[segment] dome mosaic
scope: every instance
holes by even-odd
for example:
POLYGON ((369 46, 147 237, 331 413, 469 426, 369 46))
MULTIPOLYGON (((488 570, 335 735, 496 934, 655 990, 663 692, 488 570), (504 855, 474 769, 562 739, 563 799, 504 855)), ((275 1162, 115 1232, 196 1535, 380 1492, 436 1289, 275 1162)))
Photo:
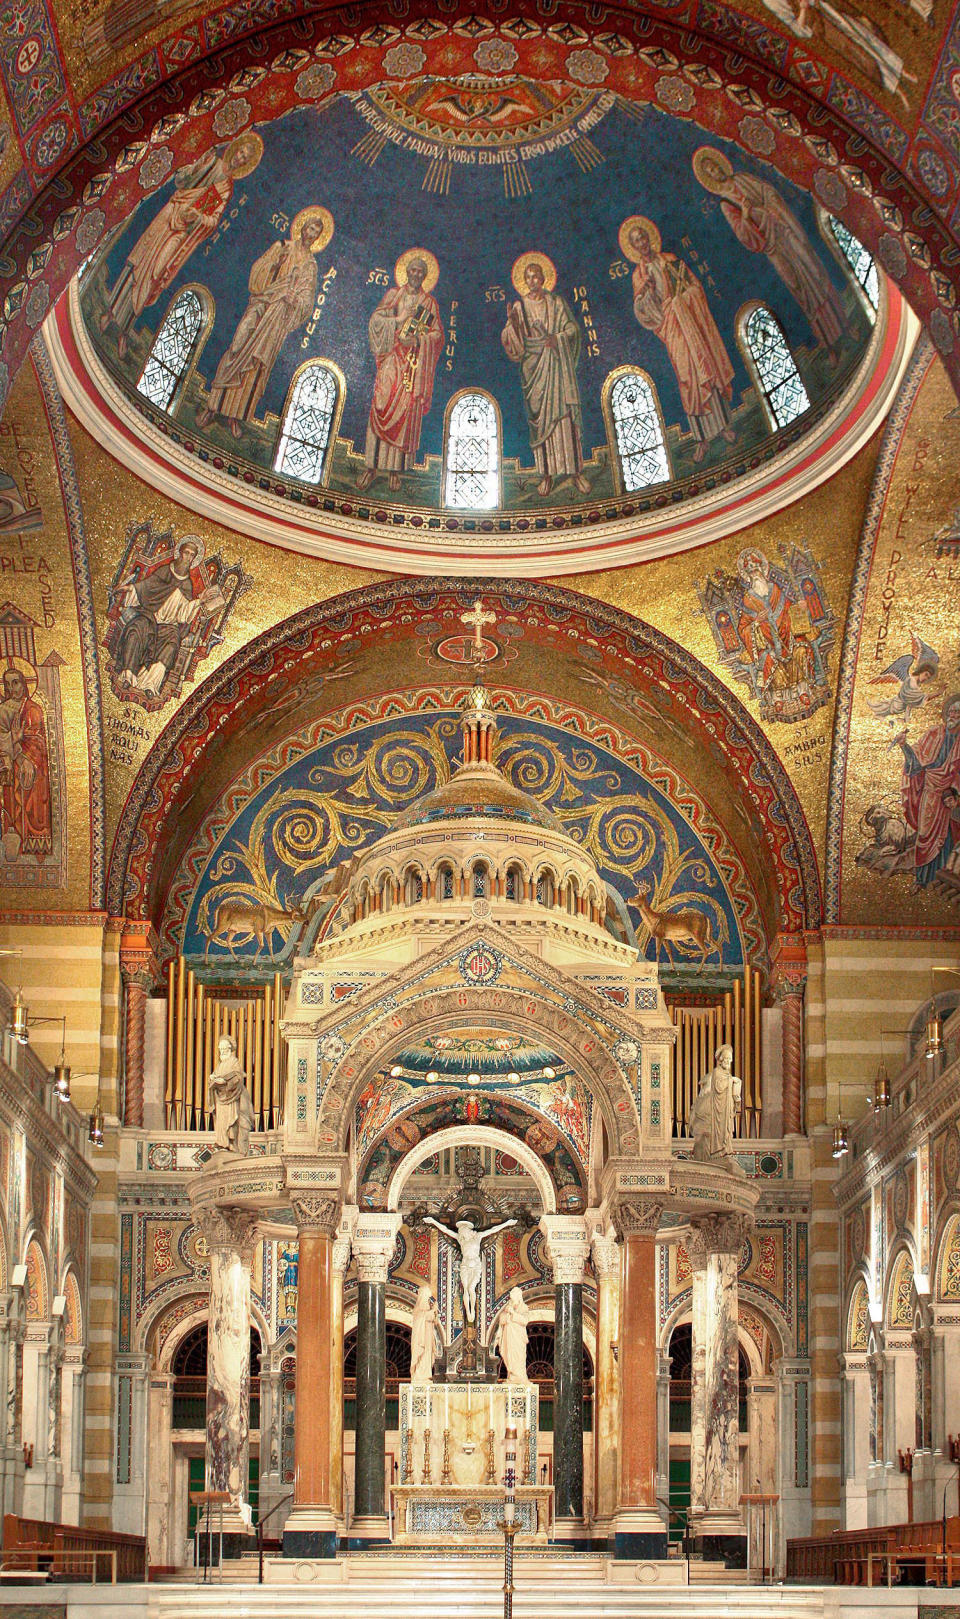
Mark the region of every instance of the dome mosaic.
POLYGON ((489 71, 448 80, 415 77, 301 107, 257 128, 237 129, 177 170, 156 159, 153 187, 75 284, 60 361, 68 393, 90 424, 99 410, 112 414, 111 449, 190 506, 288 545, 360 560, 344 541, 363 543, 365 560, 515 563, 601 566, 603 546, 696 544, 790 499, 844 461, 872 427, 903 357, 904 306, 848 232, 762 160, 672 114, 587 86, 533 83, 492 62, 489 71))

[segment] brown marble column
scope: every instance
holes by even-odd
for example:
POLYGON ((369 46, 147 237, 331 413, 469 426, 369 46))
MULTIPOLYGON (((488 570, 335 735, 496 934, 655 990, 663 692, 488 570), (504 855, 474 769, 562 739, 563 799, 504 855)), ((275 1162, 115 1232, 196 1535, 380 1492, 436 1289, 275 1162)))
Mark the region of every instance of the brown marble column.
POLYGON ((597 1287, 596 1350, 593 1439, 594 1461, 594 1533, 598 1536, 612 1532, 612 1522, 616 1512, 619 1445, 619 1378, 617 1360, 618 1349, 621 1264, 621 1248, 614 1229, 595 1228, 591 1237, 591 1256, 597 1287))
POLYGON ((145 1019, 147 999, 157 977, 156 939, 150 924, 124 924, 120 942, 120 969, 124 992, 124 1037, 123 1122, 127 1127, 140 1128, 144 1123, 144 1067, 145 1019))
POLYGON ((330 1388, 333 1375, 333 1242, 339 1218, 339 1199, 317 1194, 292 1199, 299 1234, 294 1505, 283 1530, 284 1557, 316 1558, 336 1556, 337 1530, 333 1506, 331 1410, 330 1388))
POLYGON ((657 1257, 656 1234, 661 1211, 660 1204, 620 1204, 615 1213, 616 1224, 623 1233, 623 1253, 618 1350, 620 1389, 620 1480, 614 1539, 616 1558, 661 1558, 667 1556, 667 1530, 656 1502, 657 1430, 657 1257))
POLYGON ((806 948, 803 939, 793 935, 779 935, 771 953, 771 986, 781 1010, 782 1096, 783 1133, 787 1135, 804 1133, 803 1018, 807 965, 806 948))
POLYGON ((341 1533, 345 1527, 345 1509, 343 1485, 343 1294, 345 1273, 350 1263, 352 1251, 352 1233, 356 1222, 357 1210, 353 1208, 345 1213, 336 1237, 332 1244, 331 1352, 330 1405, 330 1433, 331 1503, 341 1533))

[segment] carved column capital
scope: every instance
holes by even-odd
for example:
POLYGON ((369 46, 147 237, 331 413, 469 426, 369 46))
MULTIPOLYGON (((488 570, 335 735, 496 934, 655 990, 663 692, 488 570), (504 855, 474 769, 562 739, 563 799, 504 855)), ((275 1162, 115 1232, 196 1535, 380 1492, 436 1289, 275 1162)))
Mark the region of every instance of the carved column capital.
POLYGON ((246 1264, 251 1259, 256 1240, 258 1217, 257 1211, 218 1205, 205 1207, 198 1211, 197 1218, 209 1250, 230 1253, 238 1253, 246 1264))
POLYGON ((693 1270, 701 1270, 705 1268, 710 1257, 717 1254, 739 1255, 745 1241, 755 1223, 749 1215, 738 1214, 717 1214, 706 1216, 692 1223, 689 1234, 684 1243, 693 1270))
POLYGON ((381 1283, 386 1282, 390 1264, 396 1245, 396 1239, 403 1217, 398 1213, 359 1214, 353 1233, 352 1245, 357 1264, 359 1280, 363 1282, 381 1283))
POLYGON ((658 1230, 663 1207, 662 1202, 654 1198, 642 1197, 618 1197, 611 1205, 610 1212, 612 1221, 620 1235, 625 1239, 631 1236, 640 1236, 655 1237, 658 1230))
POLYGON ((807 977, 807 954, 805 941, 801 935, 789 934, 779 934, 775 940, 771 952, 771 989, 778 1002, 790 997, 803 995, 807 977))
POLYGON ((339 1228, 341 1209, 340 1197, 335 1193, 311 1192, 298 1192, 291 1195, 290 1201, 299 1235, 322 1233, 334 1236, 339 1228))
POLYGON ((580 1216, 553 1216, 543 1215, 540 1221, 540 1227, 545 1239, 545 1255, 553 1270, 555 1285, 582 1283, 590 1246, 590 1241, 585 1220, 580 1216))
POLYGON ((334 1272, 344 1275, 350 1262, 353 1248, 353 1239, 357 1223, 358 1211, 354 1205, 343 1209, 332 1249, 332 1264, 334 1272))
POLYGON ((159 972, 157 936, 149 923, 125 922, 121 935, 119 953, 120 970, 125 986, 135 985, 149 992, 155 985, 159 972))
POLYGON ((605 1231, 598 1227, 591 1234, 591 1257, 594 1271, 599 1281, 615 1281, 619 1279, 621 1262, 621 1248, 616 1231, 612 1225, 605 1231))

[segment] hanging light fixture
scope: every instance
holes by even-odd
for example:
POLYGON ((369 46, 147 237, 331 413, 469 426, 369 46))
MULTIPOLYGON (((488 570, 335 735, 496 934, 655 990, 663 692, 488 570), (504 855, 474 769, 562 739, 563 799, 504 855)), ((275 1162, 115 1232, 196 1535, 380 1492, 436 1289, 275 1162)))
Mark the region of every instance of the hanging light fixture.
POLYGON ((832 1154, 835 1159, 842 1159, 849 1151, 848 1125, 839 1112, 833 1130, 833 1137, 832 1154))
POLYGON ((98 1092, 98 1098, 89 1118, 88 1137, 89 1143, 98 1149, 102 1149, 104 1142, 104 1115, 98 1092))
POLYGON ((889 1075, 882 1056, 876 1074, 873 1102, 874 1113, 879 1113, 889 1107, 891 1099, 891 1091, 889 1075))
POLYGON ((942 1019, 934 1001, 932 998, 925 1026, 925 1055, 927 1059, 932 1061, 942 1053, 943 1047, 943 1030, 942 1019))
POLYGON ((0 956, 17 957, 19 964, 19 982, 10 1011, 7 1027, 8 1031, 19 1044, 24 1045, 29 1043, 29 1030, 30 1024, 29 1011, 23 996, 22 977, 22 948, 5 948, 0 950, 0 956))
POLYGON ((28 1045, 30 1040, 29 1025, 29 1012, 23 996, 22 989, 18 989, 15 995, 13 1004, 11 1008, 8 1029, 16 1041, 22 1045, 28 1045))

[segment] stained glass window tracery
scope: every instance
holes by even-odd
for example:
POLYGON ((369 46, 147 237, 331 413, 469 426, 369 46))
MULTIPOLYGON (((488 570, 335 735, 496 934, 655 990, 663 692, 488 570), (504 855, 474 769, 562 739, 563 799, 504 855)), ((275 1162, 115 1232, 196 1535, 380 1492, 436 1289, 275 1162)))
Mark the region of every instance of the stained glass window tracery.
POLYGON ((874 259, 867 249, 844 223, 831 215, 827 215, 827 226, 852 274, 874 312, 878 311, 880 294, 879 275, 874 259))
POLYGON ((499 500, 499 435, 497 413, 493 401, 485 394, 473 392, 460 396, 453 404, 448 421, 445 463, 445 504, 449 507, 477 510, 488 510, 496 507, 499 500))
POLYGON ((810 401, 782 329, 772 312, 765 305, 756 305, 747 316, 742 327, 744 341, 752 361, 759 386, 774 428, 784 428, 809 409, 810 401))
POLYGON ((169 411, 196 349, 204 325, 204 308, 199 294, 191 288, 184 288, 175 298, 156 335, 137 385, 137 391, 158 409, 169 411))
POLYGON ((624 491, 632 492, 670 479, 670 470, 659 412, 653 387, 641 372, 626 372, 617 377, 610 392, 610 412, 613 420, 624 491))
POLYGON ((322 479, 326 454, 337 404, 337 381, 332 369, 321 361, 316 361, 303 368, 293 387, 283 422, 275 462, 275 470, 309 483, 319 483, 322 479))

